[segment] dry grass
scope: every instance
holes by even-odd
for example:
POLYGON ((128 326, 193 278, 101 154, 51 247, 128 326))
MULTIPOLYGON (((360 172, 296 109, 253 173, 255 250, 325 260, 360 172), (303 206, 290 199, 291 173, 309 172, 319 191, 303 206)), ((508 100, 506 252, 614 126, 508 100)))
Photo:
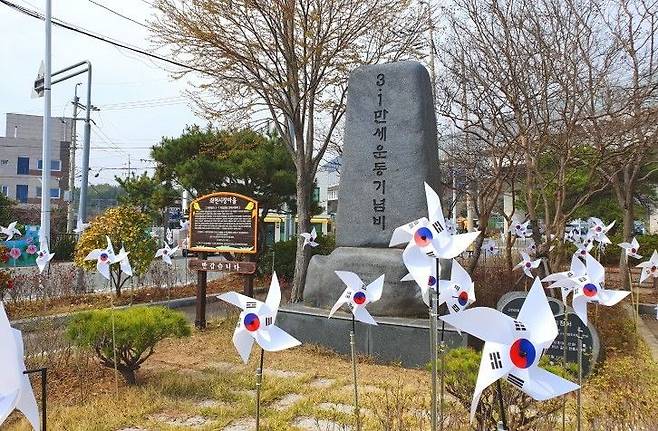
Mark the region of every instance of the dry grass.
MULTIPOLYGON (((107 372, 92 375, 85 396, 77 398, 75 388, 67 390, 59 384, 49 399, 49 429, 83 431, 113 431, 128 427, 140 427, 150 430, 190 429, 189 426, 169 426, 153 418, 161 414, 177 417, 201 416, 209 421, 195 430, 220 430, 235 420, 253 417, 255 406, 253 394, 258 355, 254 348, 249 364, 241 364, 231 342, 234 317, 213 324, 206 332, 196 332, 187 340, 165 340, 139 373, 140 387, 120 386, 118 400, 114 396, 112 374, 107 372), (217 405, 209 405, 203 400, 214 400, 217 405)), ((266 373, 262 396, 262 430, 278 431, 297 429, 291 424, 297 417, 310 417, 337 422, 341 429, 352 425, 355 417, 348 411, 324 410, 318 406, 323 403, 352 406, 351 362, 346 358, 315 346, 302 347, 265 356, 265 368, 291 372, 287 375, 266 373), (302 395, 301 399, 280 411, 272 407, 273 403, 291 393, 302 395), (325 385, 314 385, 319 379, 325 379, 325 385)), ((363 430, 428 430, 429 377, 427 372, 373 364, 366 360, 359 364, 359 378, 362 403, 363 430)), ((28 431, 23 421, 15 421, 5 429, 9 431, 28 431)), ((452 416, 462 416, 466 412, 451 405, 452 416)), ((80 383, 72 376, 70 382, 73 386, 80 383)))

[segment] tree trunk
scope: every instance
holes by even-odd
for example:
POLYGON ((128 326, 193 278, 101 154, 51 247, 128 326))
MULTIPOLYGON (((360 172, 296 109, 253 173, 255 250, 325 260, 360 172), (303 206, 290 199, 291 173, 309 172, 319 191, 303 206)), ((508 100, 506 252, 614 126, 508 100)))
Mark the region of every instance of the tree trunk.
POLYGON ((122 376, 129 385, 136 385, 137 383, 135 370, 132 369, 122 364, 118 364, 117 366, 117 370, 122 376))
POLYGON ((311 213, 310 209, 312 178, 306 178, 298 173, 297 186, 297 215, 298 221, 297 242, 297 246, 295 264, 295 270, 293 282, 293 287, 291 295, 291 302, 302 302, 303 296, 307 270, 310 256, 310 250, 303 246, 304 242, 304 238, 299 234, 303 232, 310 232, 310 225, 311 213))
POLYGON ((511 229, 508 229, 506 234, 505 241, 505 258, 507 270, 511 273, 515 264, 512 259, 512 233, 511 229))
MULTIPOLYGON (((632 239, 634 231, 634 212, 632 195, 626 194, 623 204, 623 233, 622 240, 629 243, 632 239)), ((619 272, 619 276, 622 281, 623 290, 631 290, 631 286, 628 278, 626 274, 628 273, 627 257, 623 250, 620 255, 619 272)))
POLYGON ((468 267, 467 269, 468 273, 472 275, 476 269, 481 255, 481 250, 488 231, 487 229, 489 221, 489 215, 480 214, 479 219, 479 226, 481 230, 481 234, 476 239, 472 256, 468 263, 468 267))

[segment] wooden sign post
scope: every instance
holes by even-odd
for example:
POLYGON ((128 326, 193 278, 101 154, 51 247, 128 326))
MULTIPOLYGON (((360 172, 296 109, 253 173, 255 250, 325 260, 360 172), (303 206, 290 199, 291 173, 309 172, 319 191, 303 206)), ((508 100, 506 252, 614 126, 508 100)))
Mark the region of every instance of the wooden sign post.
MULTIPOLYGON (((189 232, 189 250, 198 253, 198 259, 190 260, 190 269, 197 271, 197 300, 195 326, 203 330, 206 326, 206 305, 207 271, 234 272, 244 274, 246 278, 245 286, 252 285, 256 266, 255 262, 233 262, 207 259, 209 253, 229 253, 255 255, 257 251, 258 227, 258 202, 251 198, 235 193, 225 192, 219 192, 203 196, 191 202, 189 213, 190 217, 189 232)), ((251 296, 254 292, 244 292, 251 296)))

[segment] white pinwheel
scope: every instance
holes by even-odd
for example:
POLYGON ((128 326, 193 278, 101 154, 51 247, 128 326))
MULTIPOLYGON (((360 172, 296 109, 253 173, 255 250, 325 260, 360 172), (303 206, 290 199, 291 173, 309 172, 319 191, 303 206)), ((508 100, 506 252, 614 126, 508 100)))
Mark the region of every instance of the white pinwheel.
POLYGON ((457 329, 468 333, 485 341, 476 385, 471 407, 471 421, 474 417, 481 395, 484 389, 502 377, 535 400, 547 400, 578 389, 578 385, 542 369, 538 365, 543 352, 549 348, 558 334, 557 325, 540 281, 536 278, 516 319, 490 308, 479 307, 440 317, 444 321, 457 329))
POLYGON ((172 262, 171 257, 178 251, 179 247, 175 246, 174 248, 170 248, 168 244, 165 241, 164 246, 164 247, 157 250, 155 255, 156 259, 157 257, 161 257, 164 262, 169 265, 172 265, 172 262))
MULTIPOLYGON (((389 248, 406 242, 407 246, 403 252, 403 262, 423 293, 423 298, 428 304, 428 283, 433 286, 436 280, 436 259, 451 259, 463 253, 481 232, 478 231, 461 234, 451 235, 446 228, 446 221, 443 214, 439 197, 429 185, 425 182, 425 189, 429 218, 423 217, 412 222, 395 229, 391 238, 389 248)), ((407 276, 402 280, 408 280, 407 276)))
POLYGON ((638 254, 639 247, 639 243, 635 237, 634 237, 630 243, 624 242, 623 242, 617 245, 622 248, 623 248, 625 252, 627 257, 632 257, 636 259, 640 259, 643 257, 642 256, 638 254))
POLYGON ((605 306, 612 306, 618 303, 628 295, 631 291, 624 291, 604 289, 603 284, 605 280, 605 268, 592 256, 588 253, 585 258, 585 263, 574 256, 572 259, 571 266, 568 276, 560 279, 548 287, 551 288, 558 287, 571 289, 573 293, 572 306, 575 312, 584 324, 587 324, 587 304, 591 302, 598 303, 605 306))
POLYGON ((499 253, 499 249, 496 242, 492 239, 486 239, 483 243, 480 249, 484 252, 485 256, 497 256, 499 253))
POLYGON ((583 259, 589 254, 593 247, 593 241, 590 239, 585 239, 581 242, 576 243, 577 249, 575 253, 574 251, 574 255, 583 259))
POLYGON ((363 282, 358 275, 352 272, 344 271, 335 271, 336 275, 340 278, 347 287, 332 308, 328 317, 331 318, 336 311, 343 305, 346 304, 353 314, 355 319, 366 324, 377 325, 376 321, 365 308, 368 304, 376 301, 381 298, 385 276, 383 274, 367 286, 363 282))
POLYGON ((644 282, 648 278, 651 276, 654 278, 658 278, 658 251, 654 250, 654 251, 649 261, 643 262, 636 266, 642 268, 642 271, 640 277, 640 283, 644 282))
POLYGON ((533 256, 535 255, 537 251, 537 247, 535 242, 533 241, 535 240, 530 240, 526 246, 525 250, 527 254, 533 256))
POLYGON ((534 269, 538 268, 541 262, 541 259, 533 260, 530 257, 524 250, 519 252, 522 257, 522 261, 517 264, 514 268, 514 270, 521 268, 527 277, 534 278, 530 269, 534 269))
POLYGON ((54 253, 50 253, 47 240, 41 230, 39 234, 39 238, 40 248, 38 252, 37 251, 36 263, 41 274, 44 270, 54 256, 54 253))
POLYGON ((528 230, 530 221, 529 220, 521 224, 521 222, 520 221, 516 221, 513 226, 513 230, 516 237, 523 238, 529 237, 530 235, 529 228, 528 230))
POLYGON ((303 247, 309 246, 312 247, 317 247, 319 244, 315 241, 317 238, 317 233, 315 227, 313 227, 312 231, 309 233, 302 233, 300 234, 304 239, 303 247))
POLYGON ((115 258, 115 262, 118 262, 120 265, 121 271, 125 274, 131 277, 133 276, 132 267, 129 260, 128 256, 130 252, 126 251, 122 245, 119 254, 115 258))
POLYGON ((7 227, 4 227, 0 226, 0 233, 6 236, 6 241, 9 241, 13 239, 14 235, 20 236, 22 235, 20 231, 16 227, 17 222, 15 221, 10 223, 7 227))
POLYGON ((268 294, 265 303, 235 292, 229 292, 218 296, 218 298, 242 309, 233 337, 233 342, 244 363, 248 362, 254 340, 263 349, 270 352, 279 351, 300 345, 299 341, 275 325, 277 314, 281 299, 281 291, 276 273, 274 273, 268 294))
POLYGON ((475 293, 474 283, 468 273, 457 261, 453 259, 450 280, 439 280, 439 301, 438 305, 445 303, 450 313, 454 313, 462 311, 476 300, 475 293))
POLYGON ((97 262, 96 267, 99 273, 104 277, 109 280, 111 279, 110 270, 110 266, 115 263, 120 262, 115 254, 110 238, 106 236, 107 243, 107 247, 104 249, 95 249, 90 252, 85 258, 85 260, 96 260, 97 262))
POLYGON ((575 271, 580 270, 583 264, 576 253, 574 253, 569 271, 559 272, 551 274, 540 281, 544 282, 553 283, 546 288, 560 288, 563 302, 566 306, 568 296, 576 286, 569 280, 577 276, 575 271))
POLYGON ((26 368, 24 362, 24 346, 21 332, 11 327, 2 303, 0 301, 0 362, 2 366, 0 370, 0 426, 14 410, 18 410, 24 414, 35 431, 40 430, 40 418, 37 404, 29 378, 24 372, 26 368))
POLYGON ((89 223, 83 223, 81 219, 78 219, 77 221, 76 228, 72 231, 75 233, 79 235, 83 233, 89 226, 89 223))
POLYGON ((590 227, 588 234, 589 237, 604 245, 612 243, 607 236, 607 234, 615 224, 617 220, 613 220, 610 224, 606 226, 604 222, 600 219, 596 217, 590 217, 588 220, 590 227))

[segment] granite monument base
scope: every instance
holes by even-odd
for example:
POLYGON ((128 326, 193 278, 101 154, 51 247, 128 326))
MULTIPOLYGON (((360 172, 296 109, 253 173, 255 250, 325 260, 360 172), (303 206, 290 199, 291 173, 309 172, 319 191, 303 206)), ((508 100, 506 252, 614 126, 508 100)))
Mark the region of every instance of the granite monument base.
MULTIPOLYGON (((359 353, 370 355, 377 363, 398 363, 407 368, 416 368, 423 367, 430 362, 429 335, 429 320, 418 318, 380 317, 376 326, 356 322, 356 348, 359 353)), ((352 326, 352 315, 338 311, 332 318, 328 320, 328 311, 296 304, 287 304, 279 309, 276 324, 305 344, 310 343, 324 346, 342 354, 350 354, 349 333, 352 326)), ((466 334, 459 334, 453 327, 445 326, 444 339, 448 348, 466 346, 466 334)), ((437 339, 440 339, 440 330, 437 339)))
POLYGON ((369 304, 367 308, 372 316, 427 317, 427 306, 423 303, 420 290, 415 282, 404 282, 400 281, 408 272, 402 262, 402 250, 398 249, 357 247, 338 247, 329 255, 316 255, 312 257, 308 269, 304 294, 304 302, 307 306, 326 309, 331 309, 346 287, 334 272, 335 270, 355 272, 367 286, 382 274, 386 274, 382 296, 379 301, 369 304))

